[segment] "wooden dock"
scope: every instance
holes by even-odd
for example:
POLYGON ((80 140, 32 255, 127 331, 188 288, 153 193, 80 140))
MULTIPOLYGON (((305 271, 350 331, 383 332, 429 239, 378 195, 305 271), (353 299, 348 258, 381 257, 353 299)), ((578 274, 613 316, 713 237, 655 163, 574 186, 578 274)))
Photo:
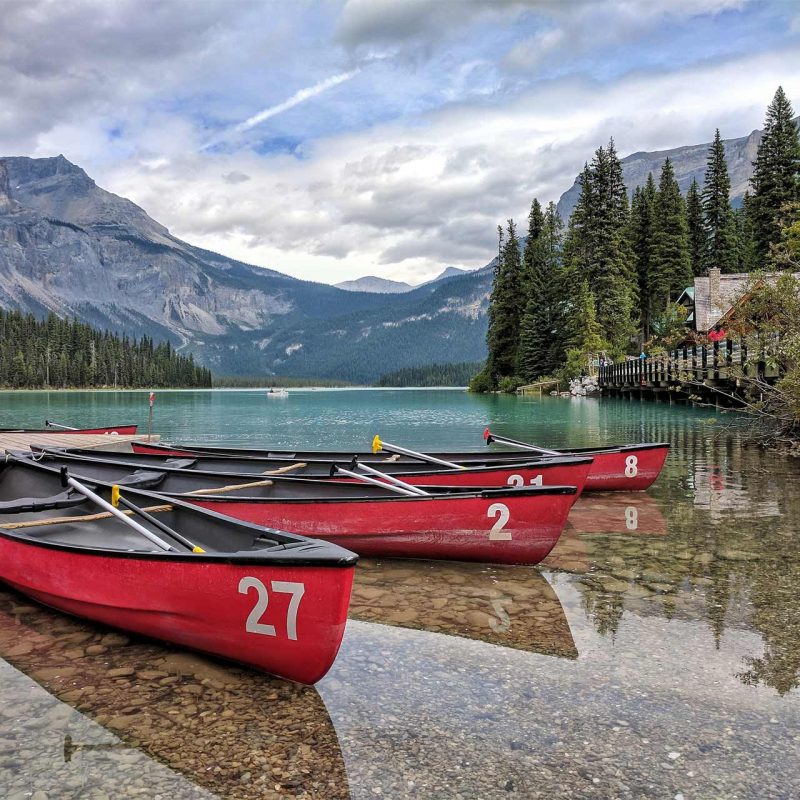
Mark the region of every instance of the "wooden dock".
POLYGON ((717 342, 684 346, 670 353, 644 359, 636 358, 610 365, 601 366, 599 370, 599 383, 604 395, 632 399, 650 399, 667 402, 699 402, 720 405, 738 405, 737 395, 742 381, 752 378, 773 384, 779 377, 778 367, 772 363, 771 355, 774 351, 774 341, 760 346, 746 339, 728 338, 717 342))
POLYGON ((559 385, 558 380, 545 380, 521 386, 516 391, 516 393, 522 395, 530 395, 535 394, 541 397, 544 392, 548 392, 554 389, 558 391, 559 385))
MULTIPOLYGON (((43 447, 66 447, 107 450, 118 452, 131 452, 131 442, 148 440, 147 435, 71 434, 47 433, 26 433, 0 432, 0 455, 7 450, 29 450, 32 445, 43 447)), ((159 435, 153 435, 149 440, 157 443, 160 439, 159 435)))

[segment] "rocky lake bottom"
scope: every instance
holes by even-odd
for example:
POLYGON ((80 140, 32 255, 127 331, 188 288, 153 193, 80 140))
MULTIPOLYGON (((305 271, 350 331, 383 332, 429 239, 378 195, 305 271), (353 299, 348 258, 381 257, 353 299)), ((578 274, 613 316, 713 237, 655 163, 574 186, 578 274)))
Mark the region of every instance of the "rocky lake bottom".
MULTIPOLYGON (((539 567, 505 567, 477 564, 362 560, 357 570, 346 637, 334 669, 315 687, 302 687, 213 659, 87 623, 48 610, 7 589, 0 590, 0 795, 7 800, 110 800, 118 798, 544 798, 792 798, 800 795, 800 463, 744 444, 741 430, 706 411, 592 399, 524 402, 505 397, 486 401, 443 393, 396 393, 374 400, 349 399, 350 407, 369 402, 386 438, 421 447, 426 421, 445 413, 471 430, 486 419, 509 434, 551 442, 666 440, 674 444, 662 477, 649 492, 581 497, 556 548, 539 567)), ((315 405, 269 413, 293 415, 272 420, 276 440, 301 423, 330 425, 342 412, 314 394, 315 405)), ((361 441, 362 433, 342 424, 339 442, 361 441)), ((464 447, 436 432, 431 447, 464 447)))

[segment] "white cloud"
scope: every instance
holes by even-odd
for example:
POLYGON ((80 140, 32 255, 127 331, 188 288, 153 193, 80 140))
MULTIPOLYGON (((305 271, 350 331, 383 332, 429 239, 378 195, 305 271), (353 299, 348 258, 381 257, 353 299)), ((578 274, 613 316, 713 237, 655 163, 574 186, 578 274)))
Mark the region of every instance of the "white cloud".
POLYGON ((791 97, 800 99, 800 52, 788 50, 657 74, 650 72, 630 76, 611 86, 569 79, 544 84, 499 107, 462 105, 431 113, 409 125, 401 120, 361 132, 323 139, 308 148, 302 161, 286 156, 260 157, 252 153, 209 154, 173 153, 168 165, 148 170, 135 161, 105 172, 102 183, 138 202, 176 234, 209 248, 302 277, 333 282, 370 273, 415 282, 438 273, 445 264, 479 267, 493 257, 496 224, 512 215, 523 223, 531 198, 558 199, 593 150, 614 135, 620 154, 708 141, 718 124, 726 137, 743 135, 762 124, 764 110, 780 80, 791 97), (249 181, 232 184, 219 179, 236 171, 249 176, 249 181))
POLYGON ((786 31, 782 46, 714 62, 697 51, 684 67, 644 68, 627 48, 662 25, 743 8, 747 0, 415 0, 352 0, 314 5, 238 1, 155 4, 144 14, 139 0, 53 2, 32 0, 9 6, 0 17, 0 75, 5 97, 0 113, 0 153, 63 154, 85 168, 104 187, 134 200, 179 236, 199 245, 302 277, 333 282, 370 273, 415 282, 439 273, 444 265, 481 266, 494 255, 496 225, 511 215, 523 222, 532 196, 556 200, 592 152, 613 134, 621 154, 707 141, 717 125, 728 138, 761 125, 765 108, 779 82, 800 105, 800 54, 786 31), (615 41, 625 77, 606 84, 567 66, 575 53, 615 41), (284 141, 299 144, 299 157, 266 151, 284 141), (559 65, 558 80, 544 80, 544 63, 559 65), (211 141, 226 141, 225 153, 205 146, 211 141))

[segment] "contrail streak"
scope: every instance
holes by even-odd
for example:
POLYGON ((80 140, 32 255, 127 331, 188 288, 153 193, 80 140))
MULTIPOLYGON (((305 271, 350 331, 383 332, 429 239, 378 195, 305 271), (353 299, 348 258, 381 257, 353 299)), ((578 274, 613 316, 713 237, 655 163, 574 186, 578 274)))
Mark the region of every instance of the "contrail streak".
POLYGON ((247 131, 264 121, 324 92, 333 87, 353 78, 360 70, 356 69, 351 71, 330 77, 312 86, 300 90, 283 102, 263 110, 235 126, 234 131, 239 132, 247 131))

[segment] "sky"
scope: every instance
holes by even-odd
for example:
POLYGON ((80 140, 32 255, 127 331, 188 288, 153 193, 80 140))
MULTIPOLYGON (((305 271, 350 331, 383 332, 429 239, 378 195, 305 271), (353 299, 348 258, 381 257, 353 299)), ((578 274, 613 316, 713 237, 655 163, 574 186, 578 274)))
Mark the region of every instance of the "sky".
POLYGON ((523 229, 532 198, 557 201, 591 154, 613 136, 620 155, 710 141, 718 126, 724 139, 742 136, 762 126, 766 107, 780 84, 800 111, 800 0, 283 0, 157 0, 1 0, 0 9, 0 154, 42 157, 63 153, 105 188, 133 200, 177 236, 199 246, 304 279, 332 283, 370 274, 419 284, 450 266, 478 268, 494 256, 497 225, 512 216, 523 229))

